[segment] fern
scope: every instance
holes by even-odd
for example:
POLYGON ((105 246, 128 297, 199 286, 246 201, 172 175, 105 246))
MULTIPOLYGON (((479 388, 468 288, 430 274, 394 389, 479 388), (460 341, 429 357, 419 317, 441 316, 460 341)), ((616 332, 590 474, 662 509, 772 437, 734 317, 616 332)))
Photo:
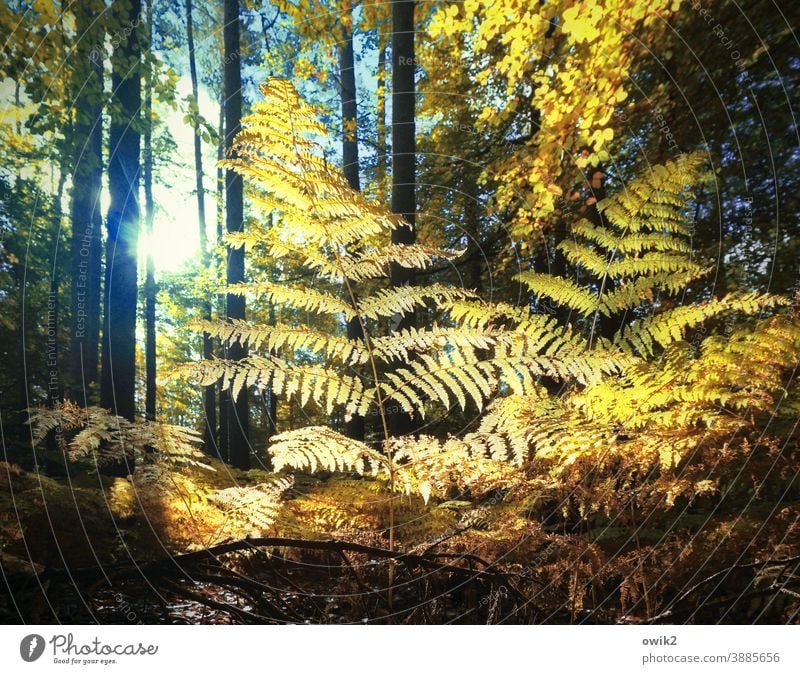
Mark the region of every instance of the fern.
POLYGON ((750 293, 730 294, 719 300, 714 299, 705 303, 682 306, 638 320, 627 326, 615 336, 615 341, 628 350, 633 349, 646 356, 652 355, 656 345, 665 347, 672 342, 682 340, 688 329, 699 325, 710 318, 731 312, 745 314, 756 314, 768 308, 789 304, 786 300, 780 297, 750 293))
MULTIPOLYGON (((585 318, 601 315, 609 317, 650 305, 663 296, 675 296, 684 291, 689 283, 707 273, 708 269, 693 260, 689 240, 690 233, 688 208, 691 195, 689 188, 702 180, 702 161, 699 155, 688 155, 658 166, 643 177, 632 181, 616 194, 600 202, 598 207, 607 224, 596 225, 583 219, 572 227, 572 236, 559 244, 558 248, 575 267, 584 271, 581 278, 589 277, 582 285, 569 279, 531 271, 521 272, 515 277, 539 298, 545 297, 585 318)), ((638 333, 635 327, 629 331, 629 339, 636 339, 638 333)), ((696 313, 696 322, 705 319, 701 311, 696 313)))
POLYGON ((796 319, 778 314, 787 302, 774 296, 742 293, 676 307, 668 298, 679 296, 708 271, 691 257, 689 216, 690 188, 703 178, 701 158, 690 155, 657 167, 599 204, 605 224, 575 223, 571 237, 559 246, 566 259, 582 270, 580 282, 527 270, 516 276, 539 299, 547 298, 579 314, 575 325, 562 325, 556 317, 500 302, 485 302, 473 292, 440 284, 402 288, 385 287, 391 263, 422 269, 455 253, 421 245, 405 247, 386 243, 400 221, 381 206, 352 191, 323 155, 325 131, 288 83, 271 79, 262 89, 265 96, 237 142, 238 154, 225 164, 242 174, 254 191, 254 203, 268 213, 269 226, 259 223, 228 241, 267 258, 283 271, 301 265, 314 278, 291 284, 273 278, 238 286, 232 291, 253 293, 258 301, 287 306, 289 319, 265 327, 243 321, 197 323, 195 327, 227 343, 244 342, 256 353, 242 361, 213 360, 183 365, 180 372, 206 385, 221 381, 234 397, 245 387, 268 387, 274 394, 333 413, 383 415, 388 401, 421 418, 437 407, 485 410, 477 430, 459 438, 388 438, 375 447, 319 425, 277 434, 269 449, 276 470, 351 472, 376 478, 391 490, 428 499, 449 497, 454 489, 478 494, 509 487, 560 498, 564 509, 574 503, 581 516, 618 512, 632 504, 664 507, 724 488, 721 480, 707 473, 716 451, 728 465, 743 459, 751 449, 746 439, 732 447, 728 439, 752 427, 752 415, 772 413, 791 393, 780 386, 800 349, 796 319), (683 340, 707 320, 757 315, 767 318, 727 336, 711 333, 692 345, 683 340), (384 334, 386 323, 411 312, 436 311, 429 327, 384 334), (592 339, 597 318, 629 315, 611 339, 592 339), (365 340, 347 340, 343 325, 354 318, 363 325, 365 340), (334 329, 313 328, 296 317, 305 311, 325 318, 334 329), (564 384, 559 394, 551 393, 553 379, 564 384))
POLYGON ((62 432, 59 436, 60 448, 68 459, 75 461, 88 458, 98 466, 130 459, 136 462, 154 463, 158 462, 176 466, 192 465, 211 469, 204 461, 204 456, 197 447, 200 441, 199 434, 194 430, 159 422, 131 422, 104 409, 96 407, 83 408, 70 401, 63 401, 54 407, 31 410, 28 423, 32 427, 33 447, 40 447, 49 433, 59 428, 62 432), (64 434, 73 436, 68 442, 64 434))
POLYGON ((282 508, 281 496, 293 486, 293 480, 289 478, 278 478, 271 481, 247 487, 236 486, 219 490, 207 498, 209 502, 220 509, 224 513, 226 520, 226 526, 236 530, 249 530, 255 535, 261 535, 270 530, 277 518, 282 508))
MULTIPOLYGON (((476 322, 482 311, 485 319, 495 310, 469 290, 435 283, 426 286, 382 287, 392 263, 423 270, 437 259, 451 259, 459 253, 420 244, 409 246, 387 244, 392 230, 402 223, 397 216, 350 188, 341 173, 328 163, 322 149, 327 133, 289 83, 273 78, 261 87, 265 100, 257 105, 234 144, 235 156, 222 164, 240 173, 252 187, 254 204, 267 212, 271 225, 256 224, 247 232, 230 237, 229 244, 259 251, 274 263, 303 266, 317 274, 317 282, 292 285, 273 279, 229 286, 227 292, 252 294, 258 301, 324 316, 340 317, 340 326, 356 318, 365 327, 366 341, 348 340, 343 334, 312 329, 303 323, 262 326, 239 321, 195 323, 195 327, 227 343, 244 343, 258 353, 242 361, 215 360, 181 365, 175 373, 208 385, 220 380, 236 397, 244 387, 269 388, 274 394, 295 399, 303 406, 313 402, 329 413, 340 407, 347 414, 365 414, 373 405, 381 413, 387 400, 392 399, 407 411, 423 416, 430 403, 482 406, 487 397, 502 387, 523 392, 539 375, 588 381, 603 372, 602 358, 589 354, 573 338, 521 314, 515 331, 501 331, 487 321, 476 322), (404 315, 428 308, 442 314, 441 325, 379 336, 381 320, 396 321, 404 315), (341 367, 370 366, 372 378, 340 374, 341 367), (473 305, 469 317, 460 310, 467 302, 473 305), (405 368, 392 367, 398 360, 409 360, 405 368), (362 282, 356 297, 350 283, 362 282)), ((610 359, 607 369, 619 366, 619 360, 610 359)))
POLYGON ((276 436, 270 448, 275 470, 279 471, 286 467, 314 472, 321 470, 336 472, 353 471, 361 475, 371 474, 376 475, 387 469, 387 458, 363 443, 349 438, 329 428, 312 426, 283 433, 276 436))
POLYGON ((311 426, 277 435, 270 449, 276 471, 288 468, 311 471, 349 472, 392 480, 395 489, 409 495, 419 495, 426 502, 434 495, 443 496, 452 488, 482 493, 501 487, 510 488, 518 479, 510 465, 503 459, 493 458, 491 444, 487 437, 477 434, 470 435, 461 440, 454 438, 441 442, 431 437, 391 439, 391 460, 384 454, 377 452, 364 443, 349 438, 326 427, 311 426))

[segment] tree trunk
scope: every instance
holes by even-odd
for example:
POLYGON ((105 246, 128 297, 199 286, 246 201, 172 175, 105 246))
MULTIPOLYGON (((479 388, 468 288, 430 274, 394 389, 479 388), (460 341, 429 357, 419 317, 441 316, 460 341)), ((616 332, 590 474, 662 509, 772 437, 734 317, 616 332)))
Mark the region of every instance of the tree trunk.
POLYGON ((71 318, 70 331, 69 398, 85 407, 94 402, 99 371, 98 364, 99 348, 102 239, 102 216, 99 205, 102 182, 102 113, 103 61, 100 55, 103 41, 103 32, 100 23, 94 20, 93 9, 98 9, 90 3, 74 5, 77 34, 84 37, 76 47, 77 57, 73 85, 75 97, 71 104, 75 112, 73 173, 70 208, 71 228, 71 318))
POLYGON ((218 164, 224 159, 225 147, 225 104, 224 99, 220 101, 219 111, 218 128, 217 163, 216 184, 216 225, 217 245, 222 243, 224 225, 225 199, 225 182, 222 167, 218 164))
MULTIPOLYGON (((393 212, 402 216, 408 225, 393 230, 391 236, 392 244, 408 245, 416 242, 415 214, 416 210, 415 169, 415 87, 414 0, 396 0, 392 6, 392 189, 391 207, 393 212)), ((390 403, 387 409, 390 433, 394 438, 411 433, 414 426, 410 415, 402 411, 396 403, 390 403)), ((395 288, 415 284, 415 271, 394 263, 390 269, 390 285, 395 288)), ((389 328, 393 332, 399 332, 416 326, 415 312, 411 312, 393 317, 389 328)))
MULTIPOLYGON (((220 101, 218 127, 217 170, 216 175, 216 237, 217 245, 222 245, 224 224, 225 204, 225 182, 223 172, 220 163, 224 157, 225 139, 225 105, 223 96, 220 101)), ((219 418, 216 439, 216 449, 219 459, 227 458, 227 454, 223 455, 223 451, 227 453, 227 428, 228 408, 227 393, 222 390, 222 383, 217 383, 217 394, 219 418)), ((217 312, 219 317, 224 314, 224 304, 222 295, 217 295, 217 312)), ((223 352, 218 342, 217 347, 223 352)))
MULTIPOLYGON (((194 118, 194 151, 200 251, 204 269, 210 265, 206 225, 205 196, 203 180, 202 144, 200 122, 198 82, 193 32, 192 0, 186 0, 186 24, 192 94, 196 108, 194 118)), ((204 387, 204 446, 211 455, 217 455, 215 434, 217 425, 216 412, 215 385, 204 387)), ((210 360, 213 354, 211 337, 205 331, 203 335, 202 354, 203 359, 210 360)), ((211 320, 211 301, 204 300, 202 308, 202 317, 206 320, 211 320)))
POLYGON ((140 0, 131 0, 130 4, 120 8, 119 24, 130 28, 130 34, 115 48, 112 58, 112 91, 116 104, 111 113, 109 140, 110 153, 108 170, 110 201, 107 223, 106 279, 104 297, 101 405, 132 421, 135 414, 135 336, 137 301, 137 246, 139 213, 138 202, 140 159, 139 113, 141 104, 138 27, 140 14, 140 0))
MULTIPOLYGON (((47 334, 46 361, 48 374, 47 397, 47 406, 53 408, 62 398, 61 373, 59 369, 59 354, 60 350, 59 335, 59 288, 58 245, 56 245, 52 267, 50 289, 47 304, 47 334)), ((54 213, 55 217, 55 235, 54 239, 58 244, 60 240, 63 215, 62 208, 63 195, 67 172, 67 166, 65 161, 59 169, 59 178, 55 201, 54 213)))
MULTIPOLYGON (((146 265, 145 296, 145 412, 146 419, 154 421, 156 417, 156 313, 156 286, 154 274, 154 263, 150 249, 148 251, 146 265)), ((145 205, 145 223, 148 239, 152 242, 154 214, 154 203, 152 189, 153 157, 152 152, 152 65, 148 64, 145 76, 146 82, 144 113, 144 183, 145 205)), ((152 48, 153 0, 148 0, 147 11, 147 52, 152 48)))
MULTIPOLYGON (((359 160, 357 124, 357 108, 353 32, 343 20, 342 25, 343 35, 339 45, 340 95, 341 99, 343 172, 352 190, 360 191, 359 160)), ((346 422, 345 432, 348 437, 360 440, 364 440, 365 430, 365 421, 363 416, 354 414, 346 422)), ((357 316, 348 321, 346 333, 349 340, 364 340, 364 333, 361 318, 357 316)), ((349 22, 352 26, 352 13, 349 22)))
POLYGON ((379 28, 378 40, 379 44, 377 79, 378 92, 377 97, 377 119, 376 123, 377 141, 376 178, 377 201, 384 203, 387 198, 387 148, 386 125, 386 58, 387 46, 379 28))
MULTIPOLYGON (((229 152, 240 127, 242 108, 240 53, 240 24, 238 0, 224 0, 224 78, 226 146, 229 152)), ((249 410, 248 391, 245 386, 234 401, 228 395, 227 446, 230 463, 244 471, 249 468, 249 410)), ((243 231, 243 178, 231 170, 226 170, 226 228, 229 233, 243 231)), ((229 285, 244 282, 244 247, 229 250, 227 258, 226 280, 229 285)), ((245 297, 228 293, 226 299, 226 312, 228 319, 245 319, 245 297)), ((247 356, 247 349, 236 342, 228 347, 228 359, 241 360, 247 356)))

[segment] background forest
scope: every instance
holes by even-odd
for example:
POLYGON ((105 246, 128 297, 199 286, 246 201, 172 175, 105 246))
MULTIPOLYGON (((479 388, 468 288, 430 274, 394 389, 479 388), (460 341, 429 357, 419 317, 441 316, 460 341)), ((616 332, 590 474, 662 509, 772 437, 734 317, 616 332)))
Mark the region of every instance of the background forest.
POLYGON ((428 0, 226 0, 217 3, 194 0, 5 1, 0 7, 3 53, 0 63, 0 396, 0 618, 3 622, 196 623, 797 623, 800 619, 800 451, 798 447, 800 336, 800 135, 797 130, 800 5, 789 0, 428 0))

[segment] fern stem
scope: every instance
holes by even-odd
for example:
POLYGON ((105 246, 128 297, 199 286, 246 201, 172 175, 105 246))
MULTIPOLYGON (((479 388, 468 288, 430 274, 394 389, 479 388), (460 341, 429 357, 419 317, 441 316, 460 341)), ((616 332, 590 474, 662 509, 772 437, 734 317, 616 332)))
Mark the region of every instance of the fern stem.
MULTIPOLYGON (((361 314, 358 301, 349 278, 343 274, 343 279, 355 313, 360 322, 366 349, 375 384, 375 393, 384 436, 384 443, 389 473, 389 519, 388 532, 389 538, 388 545, 391 552, 395 552, 395 467, 392 454, 388 424, 386 417, 384 400, 381 392, 377 364, 365 319, 361 314)), ((390 560, 388 569, 387 600, 389 611, 392 610, 392 592, 394 576, 394 560, 390 560)), ((334 252, 337 262, 343 270, 339 249, 334 245, 334 252)))
MULTIPOLYGON (((375 386, 375 395, 382 426, 384 438, 384 443, 389 473, 389 487, 390 495, 389 506, 388 545, 391 552, 395 552, 395 507, 394 503, 395 485, 395 469, 390 442, 388 423, 386 417, 384 400, 381 391, 377 364, 366 320, 360 309, 359 303, 351 282, 346 273, 339 246, 334 243, 331 247, 333 251, 337 265, 342 272, 342 278, 356 318, 360 322, 367 354, 375 386)), ((292 135, 292 141, 296 155, 301 165, 301 179, 306 185, 310 200, 314 202, 314 190, 308 185, 306 164, 303 154, 298 147, 293 118, 290 107, 288 117, 292 135)), ((394 576, 394 560, 390 560, 387 586, 387 600, 389 611, 392 611, 392 591, 394 576)), ((323 222, 322 226, 330 241, 335 241, 328 231, 327 224, 323 222)), ((323 158, 327 169, 327 159, 323 153, 323 158)))

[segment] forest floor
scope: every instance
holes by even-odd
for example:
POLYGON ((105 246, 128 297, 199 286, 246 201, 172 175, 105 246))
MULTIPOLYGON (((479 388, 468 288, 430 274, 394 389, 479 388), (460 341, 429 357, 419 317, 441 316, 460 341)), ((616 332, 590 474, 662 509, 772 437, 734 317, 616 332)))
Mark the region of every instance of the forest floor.
POLYGON ((221 508, 211 495, 221 487, 255 485, 276 477, 262 471, 241 472, 217 463, 214 471, 192 470, 178 476, 172 490, 96 474, 52 477, 0 462, 0 565, 5 581, 0 590, 0 622, 129 623, 465 623, 780 622, 798 620, 797 542, 793 537, 767 557, 751 552, 766 529, 788 531, 800 520, 800 505, 785 502, 771 515, 769 502, 738 516, 697 512, 635 528, 622 522, 580 528, 496 498, 480 504, 465 500, 426 505, 420 497, 394 497, 395 550, 388 549, 389 502, 383 484, 356 476, 297 476, 267 529, 250 529, 247 520, 221 508))

